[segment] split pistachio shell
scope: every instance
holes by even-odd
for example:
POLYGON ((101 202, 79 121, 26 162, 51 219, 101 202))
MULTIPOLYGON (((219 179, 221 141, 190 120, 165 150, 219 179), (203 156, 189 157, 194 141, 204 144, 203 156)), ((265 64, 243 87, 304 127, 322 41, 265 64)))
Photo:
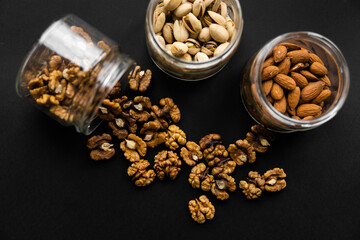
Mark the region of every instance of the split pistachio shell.
POLYGON ((164 38, 160 35, 157 34, 156 37, 157 40, 164 49, 165 47, 165 42, 164 38))
POLYGON ((221 16, 225 18, 225 20, 228 16, 227 6, 226 3, 222 2, 220 4, 220 11, 219 11, 221 16))
POLYGON ((178 57, 182 57, 186 52, 187 54, 188 49, 187 45, 181 42, 174 42, 171 47, 171 52, 174 56, 178 57))
POLYGON ((202 46, 201 51, 202 52, 209 56, 212 56, 213 55, 215 50, 216 50, 218 46, 216 42, 212 41, 210 41, 206 43, 202 46))
POLYGON ((193 4, 193 8, 192 10, 193 14, 197 17, 202 17, 204 14, 206 10, 205 3, 203 0, 195 0, 193 4))
POLYGON ((216 41, 222 43, 226 42, 229 38, 229 34, 227 30, 223 26, 216 24, 212 24, 209 26, 210 32, 210 36, 216 41))
POLYGON ((194 58, 194 61, 196 61, 200 62, 209 60, 209 57, 205 54, 201 52, 200 52, 196 54, 194 58))
POLYGON ((162 12, 161 14, 154 18, 154 22, 153 26, 154 28, 154 32, 157 33, 161 31, 165 23, 166 17, 164 13, 162 12))
POLYGON ((214 0, 204 0, 204 1, 206 8, 209 7, 210 3, 211 5, 214 0))
POLYGON ((192 61, 192 58, 190 54, 188 53, 187 53, 183 55, 180 59, 187 61, 192 61))
POLYGON ((163 36, 166 42, 169 43, 173 43, 174 39, 173 33, 174 31, 174 24, 172 23, 166 23, 163 28, 163 36))
POLYGON ((210 16, 206 13, 201 19, 201 22, 203 26, 210 26, 213 22, 210 16))
POLYGON ((210 41, 211 37, 210 35, 210 31, 208 27, 206 27, 202 29, 198 37, 198 39, 202 42, 206 42, 210 41))
POLYGON ((227 17, 226 20, 226 28, 229 34, 229 38, 231 39, 234 33, 235 29, 235 25, 231 18, 229 17, 227 17))
POLYGON ((164 0, 164 6, 167 10, 172 11, 176 9, 182 2, 182 0, 164 0))
POLYGON ((215 12, 217 12, 219 9, 220 5, 222 1, 220 0, 215 0, 212 2, 212 6, 211 10, 215 12))
POLYGON ((188 53, 192 55, 193 55, 197 54, 200 50, 200 46, 199 42, 198 42, 194 39, 190 39, 192 38, 188 39, 185 43, 187 45, 188 49, 188 53))
POLYGON ((227 47, 229 46, 229 42, 226 42, 218 46, 214 52, 214 57, 219 55, 224 52, 227 47))
POLYGON ((186 41, 189 37, 189 33, 184 24, 183 21, 179 20, 176 20, 174 24, 174 37, 177 41, 182 42, 186 41))
POLYGON ((185 26, 188 30, 189 32, 194 33, 199 33, 201 31, 202 27, 200 20, 197 19, 194 15, 195 14, 190 13, 185 16, 184 15, 183 19, 182 19, 185 26))
POLYGON ((188 2, 184 2, 186 3, 182 3, 179 7, 175 9, 174 14, 176 17, 181 18, 191 12, 192 8, 193 8, 192 3, 188 2))
POLYGON ((224 17, 217 13, 212 11, 208 11, 208 13, 212 20, 216 23, 220 25, 225 27, 226 25, 226 19, 224 17))
POLYGON ((189 34, 190 38, 194 39, 198 39, 199 33, 191 33, 189 34))

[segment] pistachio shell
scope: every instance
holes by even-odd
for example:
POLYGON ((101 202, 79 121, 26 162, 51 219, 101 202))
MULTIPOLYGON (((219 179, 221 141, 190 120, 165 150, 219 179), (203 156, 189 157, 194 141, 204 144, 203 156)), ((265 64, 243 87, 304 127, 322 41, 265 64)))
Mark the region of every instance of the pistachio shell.
POLYGON ((166 42, 169 43, 173 43, 174 39, 173 33, 174 31, 174 24, 172 23, 166 23, 163 28, 163 36, 166 42))
POLYGON ((189 33, 185 26, 184 25, 183 21, 177 20, 176 20, 174 24, 174 29, 173 31, 174 37, 177 41, 182 42, 186 41, 189 37, 189 33))
POLYGON ((183 55, 180 59, 187 61, 192 61, 192 58, 190 54, 188 53, 187 53, 183 55))
POLYGON ((165 48, 165 42, 164 38, 160 35, 157 34, 156 37, 157 40, 162 47, 165 48))
POLYGON ((172 11, 176 9, 182 2, 182 0, 164 0, 164 5, 165 9, 168 9, 166 10, 172 11))
POLYGON ((198 39, 199 33, 191 33, 189 34, 190 38, 194 39, 198 39))
POLYGON ((207 42, 210 41, 211 37, 210 35, 210 31, 208 27, 206 27, 202 29, 198 37, 199 41, 203 42, 207 42))
POLYGON ((205 54, 210 57, 213 55, 213 52, 205 47, 203 45, 201 48, 201 52, 205 54))
POLYGON ((229 38, 233 38, 232 37, 235 31, 235 24, 231 18, 229 17, 227 17, 226 20, 226 28, 229 34, 229 38))
POLYGON ((174 14, 177 17, 181 18, 189 13, 192 9, 193 8, 192 3, 188 2, 184 2, 186 3, 182 3, 179 7, 175 9, 174 14))
POLYGON ((222 1, 223 0, 214 0, 212 3, 212 5, 211 10, 215 12, 217 12, 219 8, 222 1))
POLYGON ((196 54, 194 58, 194 61, 198 61, 200 62, 209 60, 209 57, 205 54, 201 52, 200 52, 196 54))
POLYGON ((162 12, 161 14, 154 18, 153 29, 154 27, 154 32, 157 33, 161 31, 165 23, 166 17, 164 13, 162 12))
POLYGON ((200 50, 200 46, 199 42, 198 42, 194 39, 189 38, 185 43, 188 47, 188 53, 192 55, 193 55, 197 54, 200 50))
POLYGON ((229 34, 227 30, 222 26, 217 24, 212 24, 209 26, 210 32, 210 36, 216 41, 222 43, 226 42, 229 38, 229 34))
POLYGON ((207 12, 201 19, 200 19, 203 26, 210 26, 213 22, 213 21, 209 15, 208 14, 207 12))
POLYGON ((218 47, 217 43, 213 41, 210 41, 206 43, 202 46, 201 51, 207 55, 210 56, 212 56, 214 52, 217 48, 218 47))
POLYGON ((166 52, 167 51, 171 51, 172 44, 166 44, 165 47, 166 52))
POLYGON ((211 4, 213 4, 211 3, 215 0, 204 0, 204 1, 206 8, 211 4))
POLYGON ((202 17, 204 14, 206 10, 205 3, 203 0, 195 0, 193 4, 193 8, 192 10, 193 14, 197 17, 202 17))
POLYGON ((226 3, 222 2, 220 4, 220 9, 219 7, 220 13, 220 15, 225 18, 229 17, 228 16, 227 7, 226 3))
POLYGON ((195 14, 190 13, 185 16, 184 15, 183 19, 182 19, 185 26, 189 31, 189 32, 194 33, 199 33, 201 31, 202 27, 200 20, 197 19, 194 15, 195 14))
POLYGON ((184 55, 186 52, 187 54, 188 49, 187 45, 181 42, 174 42, 171 47, 171 53, 175 56, 180 57, 184 55))
POLYGON ((218 24, 224 27, 226 26, 226 19, 224 17, 217 13, 212 11, 208 11, 208 13, 212 20, 218 24))
POLYGON ((229 42, 226 42, 218 46, 214 52, 214 57, 219 55, 224 52, 227 47, 229 46, 229 42))

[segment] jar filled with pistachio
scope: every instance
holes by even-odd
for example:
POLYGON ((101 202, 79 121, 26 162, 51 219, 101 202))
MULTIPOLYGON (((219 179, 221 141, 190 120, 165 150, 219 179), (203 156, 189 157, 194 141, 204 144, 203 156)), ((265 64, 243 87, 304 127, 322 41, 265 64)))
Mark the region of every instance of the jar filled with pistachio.
POLYGON ((156 65, 165 72, 174 77, 185 80, 198 80, 207 78, 213 75, 219 71, 224 67, 236 50, 240 41, 243 26, 243 22, 241 8, 237 0, 152 0, 149 4, 146 19, 146 40, 149 53, 156 65))

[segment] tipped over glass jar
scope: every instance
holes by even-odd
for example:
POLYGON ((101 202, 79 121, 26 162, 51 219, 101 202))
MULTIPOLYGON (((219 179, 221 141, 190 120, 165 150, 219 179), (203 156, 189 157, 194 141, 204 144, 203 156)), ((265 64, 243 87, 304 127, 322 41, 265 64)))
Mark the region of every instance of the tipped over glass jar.
POLYGON ((272 130, 282 132, 289 132, 309 130, 319 126, 333 118, 343 106, 349 90, 350 82, 349 70, 345 59, 338 47, 326 37, 310 32, 291 32, 279 36, 264 45, 247 64, 244 71, 241 88, 241 94, 243 102, 247 110, 254 120, 272 130))

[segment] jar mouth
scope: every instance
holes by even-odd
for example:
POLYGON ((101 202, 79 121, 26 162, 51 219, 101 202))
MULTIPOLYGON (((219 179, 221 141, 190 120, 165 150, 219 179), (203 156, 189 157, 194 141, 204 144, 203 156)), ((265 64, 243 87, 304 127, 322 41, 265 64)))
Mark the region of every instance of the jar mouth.
POLYGON ((255 79, 256 93, 259 97, 259 102, 260 100, 266 110, 281 123, 298 130, 307 130, 319 126, 333 118, 341 108, 345 102, 350 86, 350 76, 347 63, 339 48, 331 41, 325 37, 319 34, 311 32, 307 32, 290 32, 279 36, 265 44, 258 53, 257 58, 255 58, 253 75, 255 79), (262 65, 270 51, 277 45, 283 42, 290 42, 293 40, 303 40, 315 44, 320 48, 328 55, 329 55, 337 66, 337 73, 339 80, 338 88, 336 97, 330 104, 330 106, 325 113, 318 117, 310 120, 297 120, 287 116, 278 111, 267 99, 262 89, 262 81, 261 79, 262 65))
POLYGON ((186 61, 171 55, 167 53, 165 49, 161 46, 159 42, 157 41, 152 22, 153 16, 154 11, 157 5, 162 0, 151 0, 148 5, 146 17, 146 25, 148 25, 150 30, 151 40, 155 42, 155 46, 159 49, 161 53, 169 57, 172 61, 175 64, 183 66, 185 68, 194 70, 195 69, 205 68, 211 65, 215 65, 228 57, 239 45, 243 29, 244 23, 242 14, 242 10, 239 1, 234 1, 234 4, 231 4, 239 11, 239 16, 234 20, 235 26, 239 26, 231 40, 228 47, 222 53, 215 57, 213 57, 206 61, 201 62, 193 61, 186 61))

